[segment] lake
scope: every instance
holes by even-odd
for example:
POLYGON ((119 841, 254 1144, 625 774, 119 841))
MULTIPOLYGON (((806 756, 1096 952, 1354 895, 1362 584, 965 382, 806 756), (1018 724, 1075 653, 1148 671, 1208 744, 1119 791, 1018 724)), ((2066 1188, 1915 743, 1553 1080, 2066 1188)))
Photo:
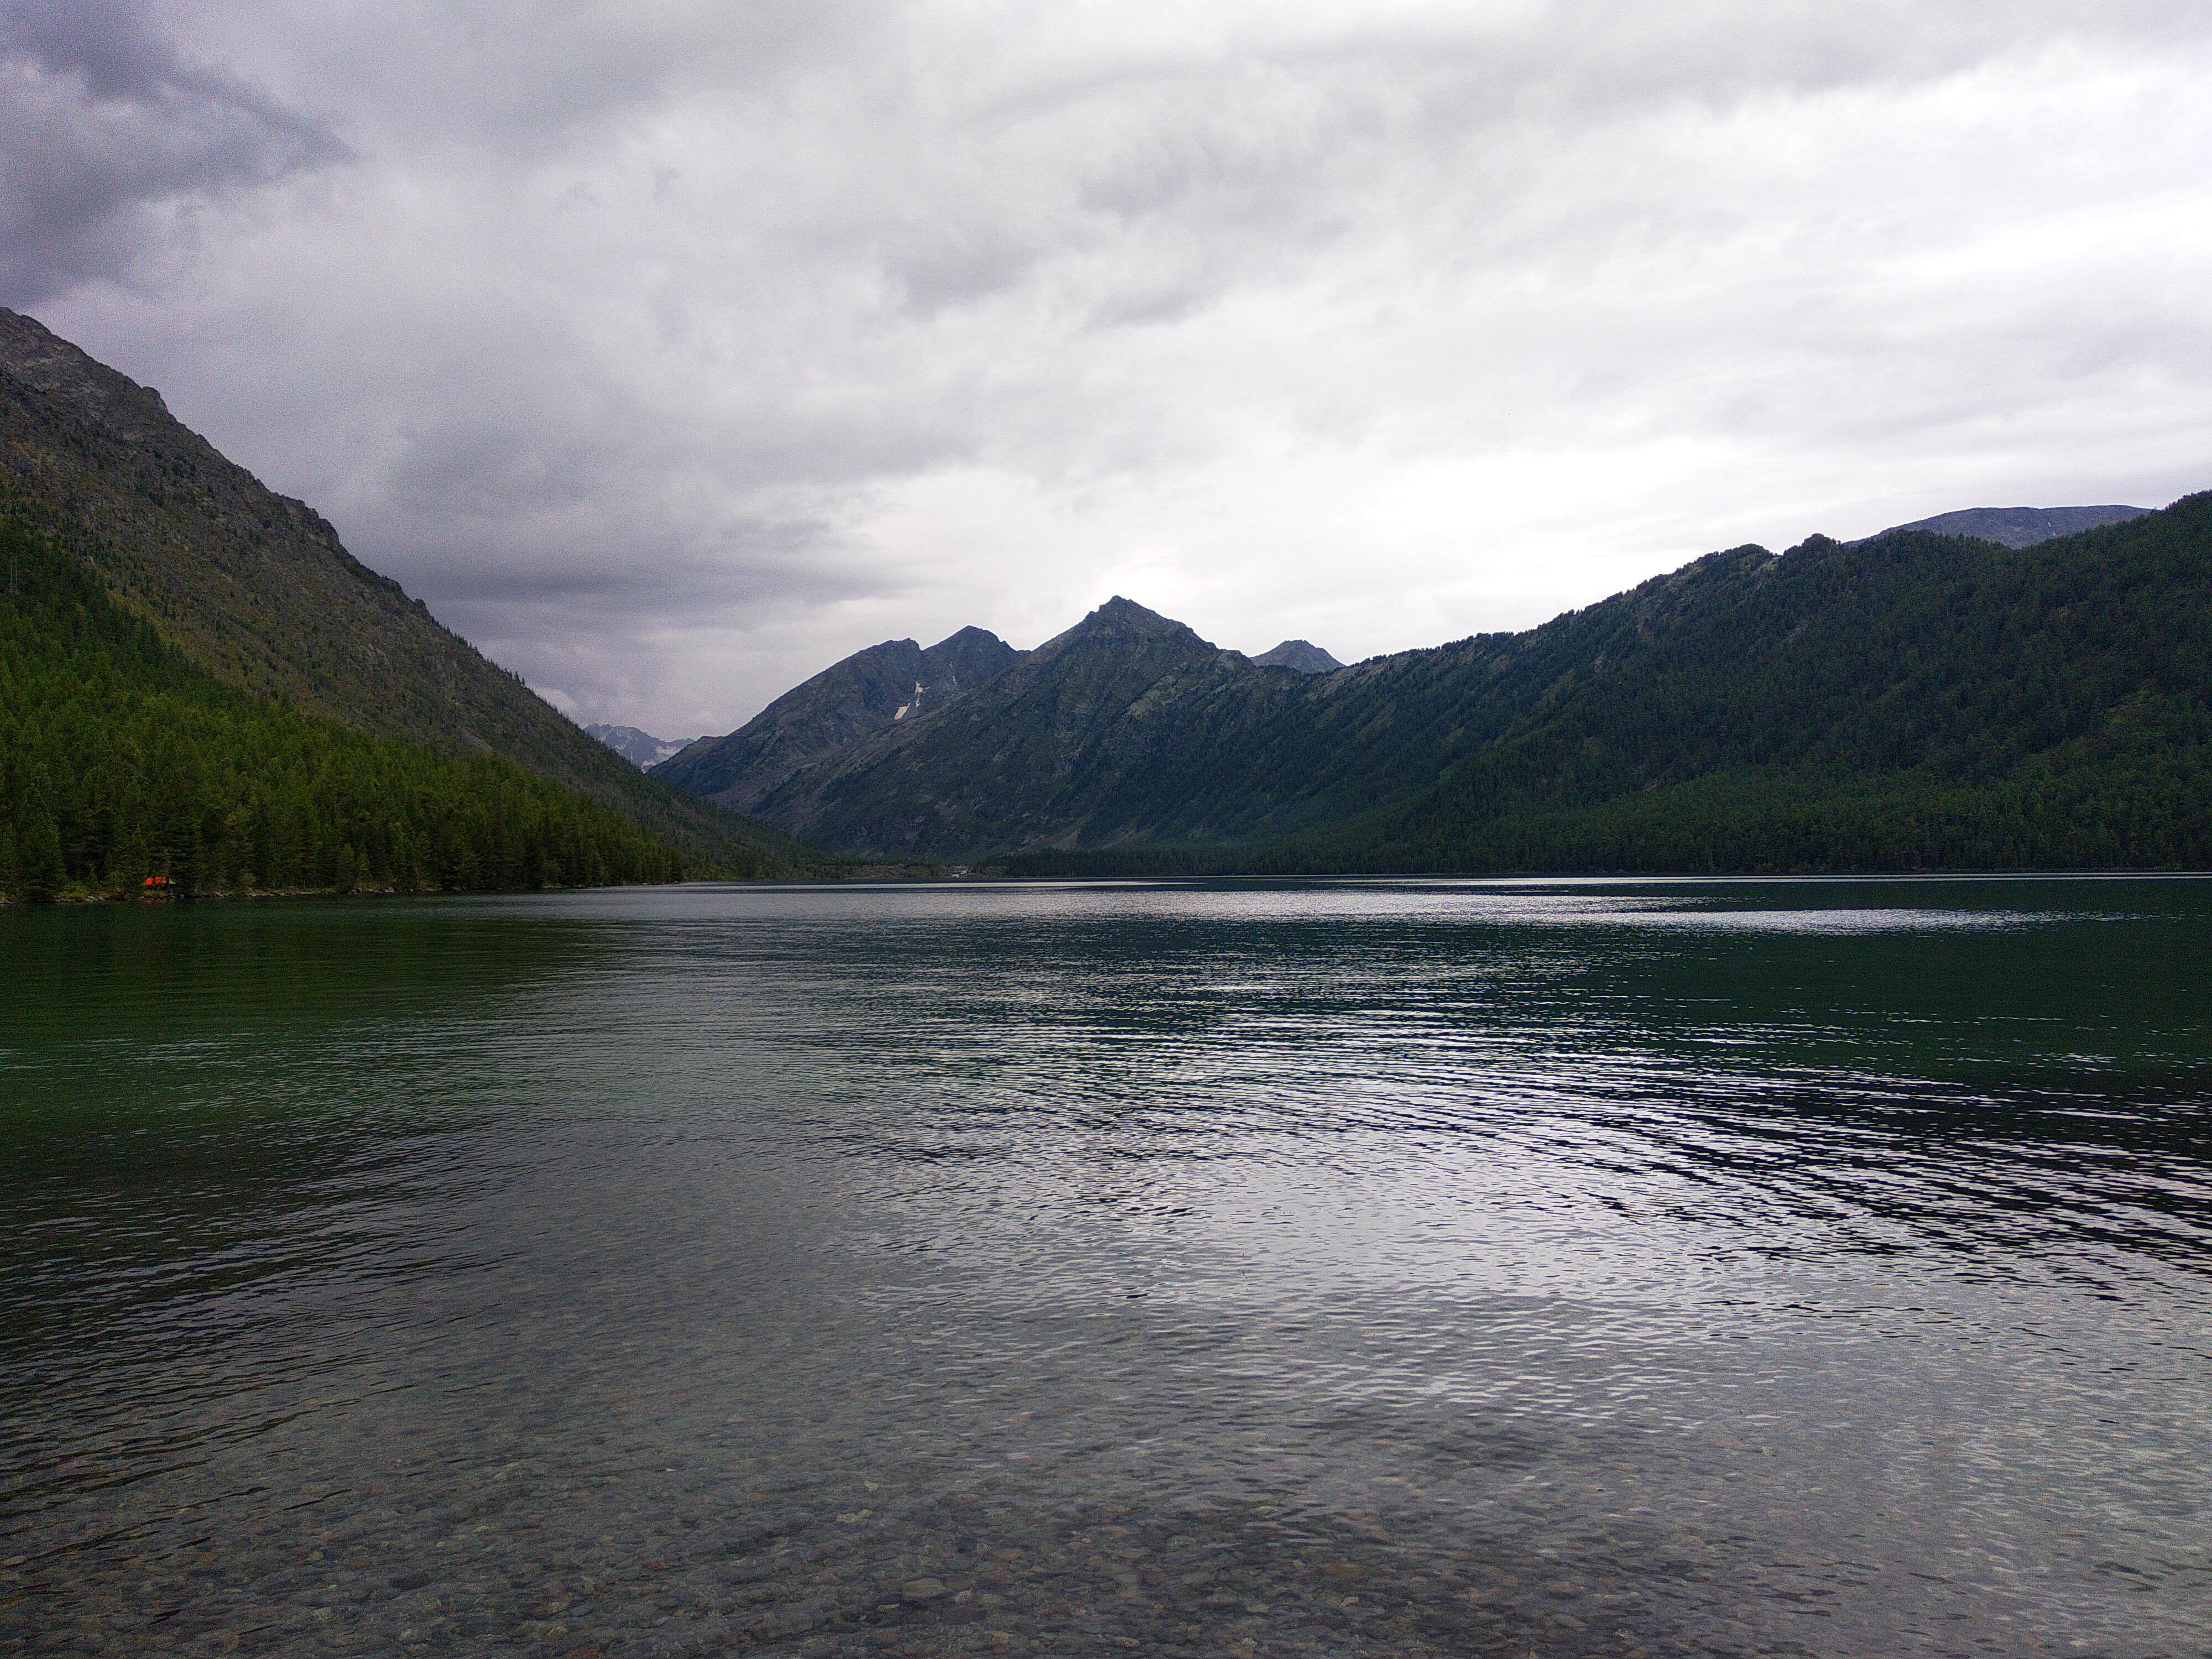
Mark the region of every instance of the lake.
POLYGON ((616 1654, 808 1653, 2202 1655, 2212 1642, 2212 881, 1905 880, 718 887, 515 896, 269 902, 0 913, 0 1653, 616 1654))

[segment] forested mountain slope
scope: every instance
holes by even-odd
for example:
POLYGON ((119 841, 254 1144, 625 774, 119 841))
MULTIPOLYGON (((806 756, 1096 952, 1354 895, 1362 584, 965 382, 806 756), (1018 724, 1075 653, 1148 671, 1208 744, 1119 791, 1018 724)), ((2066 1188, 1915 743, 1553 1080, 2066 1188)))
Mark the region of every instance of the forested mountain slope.
POLYGON ((96 570, 125 608, 149 620, 188 659, 222 682, 363 731, 409 738, 445 756, 498 755, 584 792, 684 845, 696 857, 743 869, 791 855, 787 842, 643 776, 435 621, 420 603, 349 556, 328 523, 303 504, 275 494, 172 417, 156 393, 97 362, 31 319, 0 307, 0 498, 17 519, 58 536, 96 570))
POLYGON ((1538 709, 1427 793, 1264 860, 1320 867, 1510 869, 1850 869, 1937 867, 2212 867, 2212 495, 2198 495, 2161 512, 2022 550, 1905 531, 1850 549, 1819 538, 1778 559, 1753 551, 1719 556, 1597 611, 1605 621, 1538 709))
POLYGON ((672 785, 739 811, 749 812, 793 775, 837 755, 881 729, 945 707, 994 679, 1022 655, 988 631, 969 626, 926 650, 911 639, 886 641, 846 658, 787 693, 734 732, 719 738, 702 738, 653 768, 655 775, 672 785))
POLYGON ((681 855, 630 821, 576 792, 493 756, 441 757, 408 739, 372 735, 222 684, 117 602, 97 576, 58 541, 0 514, 0 898, 50 899, 70 889, 89 894, 384 888, 492 889, 676 879, 681 855))
MULTIPOLYGON (((2132 520, 2022 550, 1908 531, 1850 548, 1818 537, 1779 558, 1753 547, 1717 555, 1514 640, 1493 684, 1542 684, 1534 701, 1508 695, 1511 717, 1475 716, 1497 732, 1428 789, 1314 832, 1254 845, 1030 857, 1017 868, 1100 871, 1797 871, 1939 868, 2212 868, 2212 495, 2132 520)), ((1471 693, 1471 714, 1494 694, 1471 693)))

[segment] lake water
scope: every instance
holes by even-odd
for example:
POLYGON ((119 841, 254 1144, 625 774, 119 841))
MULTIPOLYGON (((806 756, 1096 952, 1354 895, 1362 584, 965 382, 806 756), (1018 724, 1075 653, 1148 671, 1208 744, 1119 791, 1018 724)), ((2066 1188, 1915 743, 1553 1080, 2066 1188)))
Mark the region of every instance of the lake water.
POLYGON ((506 898, 289 902, 0 915, 0 1652, 380 1654, 906 1653, 2203 1655, 2212 1644, 2212 882, 1886 881, 687 888, 506 898))

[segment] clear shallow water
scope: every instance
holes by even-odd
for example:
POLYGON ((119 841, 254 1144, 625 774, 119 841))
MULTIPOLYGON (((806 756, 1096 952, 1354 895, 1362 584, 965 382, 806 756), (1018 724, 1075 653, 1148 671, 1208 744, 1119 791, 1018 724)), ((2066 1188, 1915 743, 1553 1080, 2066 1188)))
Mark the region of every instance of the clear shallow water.
POLYGON ((671 890, 512 899, 330 902, 0 916, 0 1652, 1022 1652, 2201 1654, 2212 1646, 2212 882, 1905 882, 671 890))

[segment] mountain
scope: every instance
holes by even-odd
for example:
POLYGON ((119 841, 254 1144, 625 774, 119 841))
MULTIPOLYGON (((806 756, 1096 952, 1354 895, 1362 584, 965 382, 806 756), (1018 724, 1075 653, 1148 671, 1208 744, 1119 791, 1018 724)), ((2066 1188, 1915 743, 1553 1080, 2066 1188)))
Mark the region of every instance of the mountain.
POLYGON ((2151 509, 2126 506, 2111 505, 2051 508, 2013 507, 1982 507, 1954 511, 1893 527, 1892 531, 1910 530, 1990 541, 2017 550, 2044 541, 2143 516, 2151 509))
POLYGON ((586 733, 641 769, 647 769, 675 755, 696 739, 662 739, 633 726, 594 722, 583 727, 586 733))
POLYGON ((1328 652, 1301 638, 1284 641, 1268 651, 1251 659, 1255 665, 1265 667, 1282 667, 1309 674, 1328 672, 1345 666, 1328 652))
POLYGON ((384 889, 503 889, 676 879, 682 857, 666 843, 589 798, 494 756, 443 757, 407 739, 375 736, 222 684, 123 605, 69 546, 0 511, 0 896, 47 901, 73 890, 88 895, 384 889))
POLYGON ((1399 794, 1434 780, 1440 763, 1416 743, 1389 748, 1360 743, 1364 671, 1315 677, 1268 670, 1119 596, 955 704, 908 719, 830 755, 758 799, 752 810, 790 833, 906 858, 957 857, 992 849, 1239 838, 1342 817, 1376 799, 1378 787, 1399 794), (1324 685, 1342 694, 1314 699, 1324 685))
POLYGON ((886 641, 848 657, 778 699, 745 725, 725 738, 699 740, 655 769, 655 775, 670 784, 738 811, 748 812, 794 775, 844 751, 881 729, 933 712, 989 684, 1022 656, 994 635, 969 626, 925 650, 910 639, 886 641))
POLYGON ((682 847, 694 860, 737 871, 776 868, 805 854, 776 836, 642 775, 434 620, 421 603, 349 556, 328 522, 302 503, 275 494, 172 416, 158 394, 95 361, 29 318, 0 307, 0 501, 22 524, 59 537, 91 566, 125 611, 147 620, 189 662, 224 684, 359 731, 409 740, 443 757, 498 756, 589 796, 682 847))
POLYGON ((884 855, 1003 860, 1028 872, 1423 869, 1778 869, 2212 865, 2212 496, 2020 550, 1905 529, 1850 547, 1816 536, 1780 556, 1753 546, 1717 554, 1526 633, 1486 635, 1315 676, 1270 672, 1125 599, 1115 599, 953 705, 908 717, 791 775, 757 802, 762 817, 794 834, 884 855))
POLYGON ((958 702, 921 713, 836 752, 761 796, 754 810, 793 834, 830 834, 841 846, 898 848, 901 855, 926 857, 1002 846, 1079 843, 1087 834, 1147 833, 1156 836, 1200 832, 1203 826, 1159 818, 1152 805, 1176 734, 1195 725, 1219 741, 1235 740, 1212 722, 1239 715, 1246 692, 1267 693, 1296 683, 1292 676, 1260 673, 1246 659, 1209 645, 1191 630, 1117 596, 1073 628, 1021 657, 958 702))
POLYGON ((1662 870, 2212 866, 2212 494, 2021 550, 1906 530, 1851 548, 1817 537, 1779 557, 1754 548, 1713 556, 1530 636, 1553 682, 1543 700, 1431 790, 1269 854, 1299 867, 1662 870))

